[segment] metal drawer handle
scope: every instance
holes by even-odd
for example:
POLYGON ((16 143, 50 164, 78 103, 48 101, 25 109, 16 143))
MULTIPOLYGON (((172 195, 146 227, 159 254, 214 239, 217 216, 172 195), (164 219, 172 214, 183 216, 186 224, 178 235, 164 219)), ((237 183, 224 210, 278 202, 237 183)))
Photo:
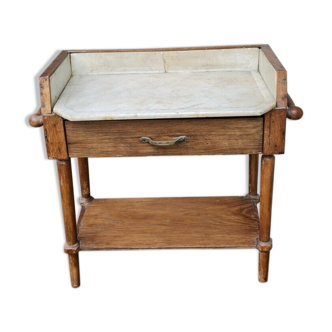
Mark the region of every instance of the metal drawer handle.
POLYGON ((148 143, 155 146, 169 146, 174 145, 180 142, 186 141, 187 139, 187 137, 185 136, 180 136, 173 139, 174 140, 166 141, 155 141, 148 137, 141 137, 141 142, 146 143, 148 143))

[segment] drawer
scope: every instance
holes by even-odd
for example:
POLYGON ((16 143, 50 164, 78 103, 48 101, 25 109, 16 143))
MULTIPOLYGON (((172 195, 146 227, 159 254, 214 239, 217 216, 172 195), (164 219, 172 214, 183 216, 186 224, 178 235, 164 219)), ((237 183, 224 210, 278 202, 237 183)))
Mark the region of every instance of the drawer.
POLYGON ((257 154, 262 152, 263 132, 263 117, 242 117, 240 118, 222 118, 151 120, 99 121, 85 121, 81 122, 65 121, 69 157, 110 157, 133 156, 182 155, 206 155, 229 154, 257 154), (161 143, 168 142, 174 143, 175 138, 186 137, 172 145, 153 145, 156 141, 161 143))

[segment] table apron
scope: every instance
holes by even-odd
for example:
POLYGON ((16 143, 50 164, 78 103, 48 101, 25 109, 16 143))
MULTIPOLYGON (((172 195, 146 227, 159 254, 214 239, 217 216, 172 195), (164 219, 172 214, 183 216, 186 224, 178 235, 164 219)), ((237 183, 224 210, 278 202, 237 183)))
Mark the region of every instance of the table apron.
POLYGON ((83 121, 79 122, 65 121, 65 128, 69 157, 109 157, 180 155, 211 155, 234 154, 258 154, 263 152, 263 117, 242 117, 240 118, 220 118, 186 119, 141 120, 105 121, 83 121), (153 145, 153 142, 171 142, 172 144, 153 145), (184 136, 186 139, 177 139, 184 136))

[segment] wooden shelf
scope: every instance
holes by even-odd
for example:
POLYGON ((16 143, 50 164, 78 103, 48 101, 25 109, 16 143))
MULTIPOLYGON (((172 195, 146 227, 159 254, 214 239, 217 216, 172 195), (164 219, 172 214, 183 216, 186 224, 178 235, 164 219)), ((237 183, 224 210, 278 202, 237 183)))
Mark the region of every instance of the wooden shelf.
POLYGON ((190 197, 188 198, 148 198, 126 199, 96 199, 85 207, 82 208, 78 225, 78 236, 80 243, 80 250, 142 249, 173 248, 255 248, 258 232, 258 214, 255 200, 245 197, 190 197))

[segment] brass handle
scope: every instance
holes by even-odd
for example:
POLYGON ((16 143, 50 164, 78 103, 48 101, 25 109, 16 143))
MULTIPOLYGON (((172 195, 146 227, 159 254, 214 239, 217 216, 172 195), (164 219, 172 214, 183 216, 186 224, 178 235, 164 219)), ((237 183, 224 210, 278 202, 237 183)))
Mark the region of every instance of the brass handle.
POLYGON ((185 136, 180 136, 173 139, 174 140, 166 141, 155 141, 148 137, 141 137, 141 142, 146 143, 148 143, 155 146, 169 146, 174 145, 180 142, 186 141, 187 139, 187 137, 185 136))

